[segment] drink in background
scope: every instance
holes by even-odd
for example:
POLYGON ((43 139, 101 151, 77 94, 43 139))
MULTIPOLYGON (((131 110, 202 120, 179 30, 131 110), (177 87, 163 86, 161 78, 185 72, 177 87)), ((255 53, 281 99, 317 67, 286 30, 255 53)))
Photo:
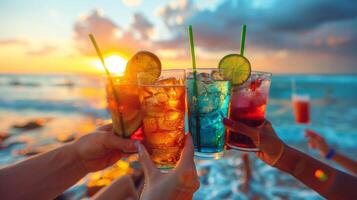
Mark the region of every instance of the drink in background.
MULTIPOLYGON (((259 126, 263 124, 265 119, 265 113, 267 104, 271 80, 271 73, 261 72, 256 72, 252 71, 250 76, 248 80, 243 84, 238 86, 233 86, 231 92, 231 103, 230 108, 229 115, 232 120, 244 123, 250 126, 259 126)), ((244 135, 232 131, 228 131, 227 138, 227 145, 231 148, 246 151, 259 151, 259 150, 250 138, 244 135)))
POLYGON ((223 118, 227 116, 230 97, 230 85, 229 81, 223 79, 219 74, 218 69, 197 69, 197 73, 196 80, 194 80, 192 70, 188 70, 188 75, 186 81, 189 119, 189 129, 194 141, 195 151, 196 156, 208 158, 218 158, 223 155, 225 135, 226 130, 222 122, 223 118), (196 94, 195 87, 197 87, 197 92, 196 94))
POLYGON ((141 114, 139 98, 138 93, 138 88, 136 84, 131 84, 126 81, 123 76, 113 76, 111 77, 106 77, 107 79, 106 89, 107 97, 108 108, 110 111, 112 117, 113 127, 116 134, 122 137, 127 138, 131 137, 133 132, 134 132, 140 127, 141 123, 141 114), (112 88, 108 82, 108 78, 111 78, 113 82, 113 85, 117 95, 117 98, 114 97, 114 93, 112 88), (122 115, 122 120, 124 127, 121 126, 120 112, 122 115))
POLYGON ((145 80, 140 73, 138 74, 139 88, 139 97, 143 114, 143 123, 144 143, 153 161, 159 168, 164 170, 173 168, 177 163, 180 158, 184 145, 184 139, 185 135, 184 128, 185 104, 185 70, 162 70, 159 80, 154 83, 149 84, 140 82, 140 80, 145 80))
POLYGON ((295 116, 295 119, 296 123, 302 124, 306 124, 310 123, 310 99, 308 95, 293 94, 292 97, 292 103, 295 116))

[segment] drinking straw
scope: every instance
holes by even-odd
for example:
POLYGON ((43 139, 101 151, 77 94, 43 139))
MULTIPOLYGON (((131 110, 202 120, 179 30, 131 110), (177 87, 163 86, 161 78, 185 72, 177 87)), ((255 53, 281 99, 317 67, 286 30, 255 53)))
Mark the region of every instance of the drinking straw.
POLYGON ((197 148, 199 152, 201 151, 200 132, 200 122, 199 115, 197 114, 199 111, 199 102, 197 96, 198 89, 197 84, 197 74, 195 56, 194 43, 193 36, 192 25, 189 25, 189 34, 190 46, 192 62, 193 74, 193 82, 194 86, 193 91, 193 96, 196 100, 197 102, 197 106, 195 106, 196 120, 196 136, 197 148))
POLYGON ((243 56, 244 56, 245 39, 246 33, 246 25, 244 24, 242 25, 241 40, 240 55, 243 56))
MULTIPOLYGON (((113 95, 115 100, 119 105, 119 98, 114 87, 114 85, 110 72, 106 66, 103 56, 95 39, 93 35, 94 34, 89 34, 89 37, 92 43, 95 48, 95 49, 103 67, 104 68, 109 80, 109 84, 113 92, 113 95)), ((124 137, 126 135, 125 132, 123 116, 123 113, 119 110, 120 127, 123 134, 124 137)))
POLYGON ((192 64, 194 75, 194 79, 196 79, 196 69, 195 54, 194 45, 193 36, 192 25, 189 25, 189 31, 190 47, 192 60, 192 64))

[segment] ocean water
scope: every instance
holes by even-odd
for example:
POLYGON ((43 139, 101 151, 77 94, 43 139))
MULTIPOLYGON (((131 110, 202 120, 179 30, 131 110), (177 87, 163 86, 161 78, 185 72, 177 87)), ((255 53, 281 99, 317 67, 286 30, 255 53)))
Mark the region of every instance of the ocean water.
MULTIPOLYGON (((0 74, 0 131, 4 131, 14 135, 13 138, 26 138, 27 143, 0 150, 0 166, 15 162, 26 157, 13 153, 25 146, 48 146, 54 143, 56 136, 63 133, 86 132, 92 131, 98 122, 111 118, 106 109, 105 94, 103 80, 101 76, 57 75, 20 75, 0 74), (25 134, 18 134, 11 126, 30 119, 43 117, 52 119, 43 129, 31 131, 25 134)), ((328 143, 340 151, 353 158, 357 158, 357 75, 273 75, 266 118, 271 121, 279 136, 287 143, 321 160, 317 152, 308 149, 303 134, 304 126, 295 124, 291 103, 291 80, 295 79, 298 93, 311 95, 311 123, 308 127, 318 132, 325 137, 328 143)), ((317 194, 289 176, 277 171, 256 159, 254 154, 250 155, 253 171, 253 179, 250 192, 242 192, 243 173, 242 168, 241 152, 232 150, 226 153, 223 159, 217 160, 196 160, 198 170, 200 175, 201 187, 195 194, 194 199, 250 199, 258 196, 262 199, 322 199, 317 194)))

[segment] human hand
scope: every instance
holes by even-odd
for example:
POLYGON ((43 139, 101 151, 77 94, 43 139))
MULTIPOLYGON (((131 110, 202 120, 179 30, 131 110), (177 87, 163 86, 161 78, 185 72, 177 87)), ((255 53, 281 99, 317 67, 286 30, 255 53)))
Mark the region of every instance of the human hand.
POLYGON ((144 171, 145 179, 145 183, 143 191, 141 195, 141 199, 147 200, 166 199, 174 199, 178 200, 185 199, 192 199, 193 194, 199 187, 199 183, 197 173, 193 159, 194 153, 194 149, 191 134, 186 135, 186 139, 185 146, 183 151, 179 162, 175 168, 167 173, 164 173, 159 170, 152 161, 149 154, 145 148, 142 144, 138 144, 139 160, 141 163, 144 171))
POLYGON ((315 149, 317 149, 320 153, 321 156, 326 156, 329 150, 329 146, 327 144, 325 140, 322 136, 315 132, 311 130, 306 129, 305 132, 305 136, 308 140, 308 144, 310 148, 315 149))
POLYGON ((122 157, 126 154, 122 152, 137 152, 136 143, 139 143, 139 141, 128 139, 121 138, 114 134, 112 124, 108 124, 98 128, 93 132, 80 138, 80 139, 70 145, 73 149, 78 158, 78 160, 82 162, 87 172, 97 171, 105 168, 113 164, 122 157))
POLYGON ((256 153, 257 157, 259 158, 267 164, 273 166, 275 165, 282 155, 286 146, 280 139, 276 134, 270 122, 267 119, 261 127, 250 127, 243 123, 233 121, 227 118, 223 120, 224 125, 230 130, 234 131, 249 137, 253 142, 259 149, 260 151, 256 153))

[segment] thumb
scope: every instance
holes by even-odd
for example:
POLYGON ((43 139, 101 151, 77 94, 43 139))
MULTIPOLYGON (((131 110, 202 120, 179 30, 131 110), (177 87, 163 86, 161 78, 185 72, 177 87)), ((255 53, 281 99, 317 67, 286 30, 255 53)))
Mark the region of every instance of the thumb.
POLYGON ((187 134, 186 137, 185 145, 183 150, 179 164, 178 168, 184 167, 182 168, 188 167, 194 165, 193 163, 195 162, 193 160, 194 156, 194 147, 191 134, 187 134))
POLYGON ((145 178, 146 180, 150 180, 150 176, 154 173, 159 172, 155 165, 151 159, 149 154, 146 149, 143 145, 139 143, 137 146, 138 150, 139 157, 139 161, 141 164, 144 172, 145 178))
POLYGON ((118 136, 114 134, 114 131, 110 132, 104 132, 102 137, 103 139, 102 143, 108 148, 113 149, 117 149, 121 150, 125 152, 137 152, 136 143, 139 143, 139 141, 130 139, 125 139, 118 136))

